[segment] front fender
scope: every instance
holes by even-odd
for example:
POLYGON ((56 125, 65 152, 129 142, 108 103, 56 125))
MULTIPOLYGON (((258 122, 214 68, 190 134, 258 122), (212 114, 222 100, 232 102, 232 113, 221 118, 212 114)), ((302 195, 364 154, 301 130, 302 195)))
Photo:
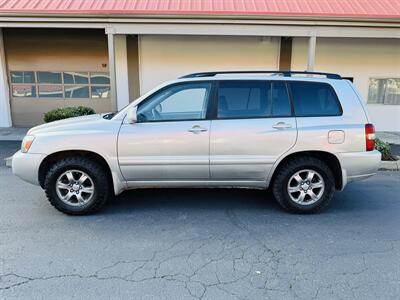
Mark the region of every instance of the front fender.
POLYGON ((102 157, 109 167, 114 185, 114 192, 116 195, 122 192, 126 187, 126 183, 120 171, 118 160, 117 147, 118 132, 121 123, 109 121, 111 123, 102 124, 102 126, 94 126, 89 128, 85 126, 60 131, 56 131, 42 132, 35 136, 35 139, 28 153, 45 155, 44 159, 61 152, 72 152, 76 151, 93 153, 102 157))

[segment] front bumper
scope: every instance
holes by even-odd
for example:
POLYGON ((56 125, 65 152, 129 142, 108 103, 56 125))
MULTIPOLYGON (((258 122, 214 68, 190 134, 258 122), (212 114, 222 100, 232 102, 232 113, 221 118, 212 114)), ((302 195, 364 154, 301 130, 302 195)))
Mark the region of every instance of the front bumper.
POLYGON ((372 151, 339 153, 338 156, 342 169, 343 182, 342 189, 346 186, 347 183, 358 180, 362 180, 367 178, 376 174, 376 173, 379 168, 381 159, 381 153, 376 150, 372 151))
POLYGON ((39 169, 41 163, 45 157, 45 154, 22 153, 20 150, 13 155, 12 160, 12 170, 13 174, 30 183, 37 185, 39 185, 38 175, 39 169))

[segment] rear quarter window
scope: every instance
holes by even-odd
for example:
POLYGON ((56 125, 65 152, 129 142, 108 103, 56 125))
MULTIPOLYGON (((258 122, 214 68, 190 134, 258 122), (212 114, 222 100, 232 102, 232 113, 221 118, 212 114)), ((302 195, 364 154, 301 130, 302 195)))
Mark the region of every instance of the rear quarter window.
POLYGON ((296 116, 301 117, 324 116, 338 116, 342 114, 342 110, 337 96, 332 86, 325 83, 303 82, 290 82, 291 91, 293 100, 294 111, 296 116))

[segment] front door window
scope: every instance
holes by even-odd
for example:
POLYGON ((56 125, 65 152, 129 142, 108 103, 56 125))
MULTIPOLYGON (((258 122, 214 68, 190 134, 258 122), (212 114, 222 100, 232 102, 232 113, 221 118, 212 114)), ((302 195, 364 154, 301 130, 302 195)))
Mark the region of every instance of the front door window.
POLYGON ((207 102, 211 88, 211 83, 185 83, 168 87, 147 98, 144 103, 139 105, 138 112, 138 122, 170 121, 189 120, 202 120, 206 118, 207 102))

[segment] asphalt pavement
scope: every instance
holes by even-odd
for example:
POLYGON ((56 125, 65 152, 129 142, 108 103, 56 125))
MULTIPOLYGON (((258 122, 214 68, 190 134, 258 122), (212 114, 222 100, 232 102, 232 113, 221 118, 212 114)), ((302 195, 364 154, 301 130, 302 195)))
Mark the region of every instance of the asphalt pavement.
MULTIPOLYGON (((375 177, 349 185, 344 191, 336 194, 329 208, 318 215, 293 215, 285 213, 265 192, 248 190, 184 189, 141 190, 127 192, 109 202, 101 212, 92 216, 72 217, 58 212, 48 203, 41 188, 24 182, 12 175, 11 171, 2 164, 0 168, 0 299, 311 299, 397 299, 400 294, 400 172, 381 172, 375 177)), ((19 144, 0 142, 0 154, 4 157, 12 153, 19 144)))
POLYGON ((1 141, 0 139, 0 167, 6 166, 5 165, 5 161, 4 159, 12 155, 19 150, 21 145, 21 141, 1 141))
POLYGON ((396 144, 390 144, 391 150, 391 152, 393 155, 400 156, 400 145, 396 144))

